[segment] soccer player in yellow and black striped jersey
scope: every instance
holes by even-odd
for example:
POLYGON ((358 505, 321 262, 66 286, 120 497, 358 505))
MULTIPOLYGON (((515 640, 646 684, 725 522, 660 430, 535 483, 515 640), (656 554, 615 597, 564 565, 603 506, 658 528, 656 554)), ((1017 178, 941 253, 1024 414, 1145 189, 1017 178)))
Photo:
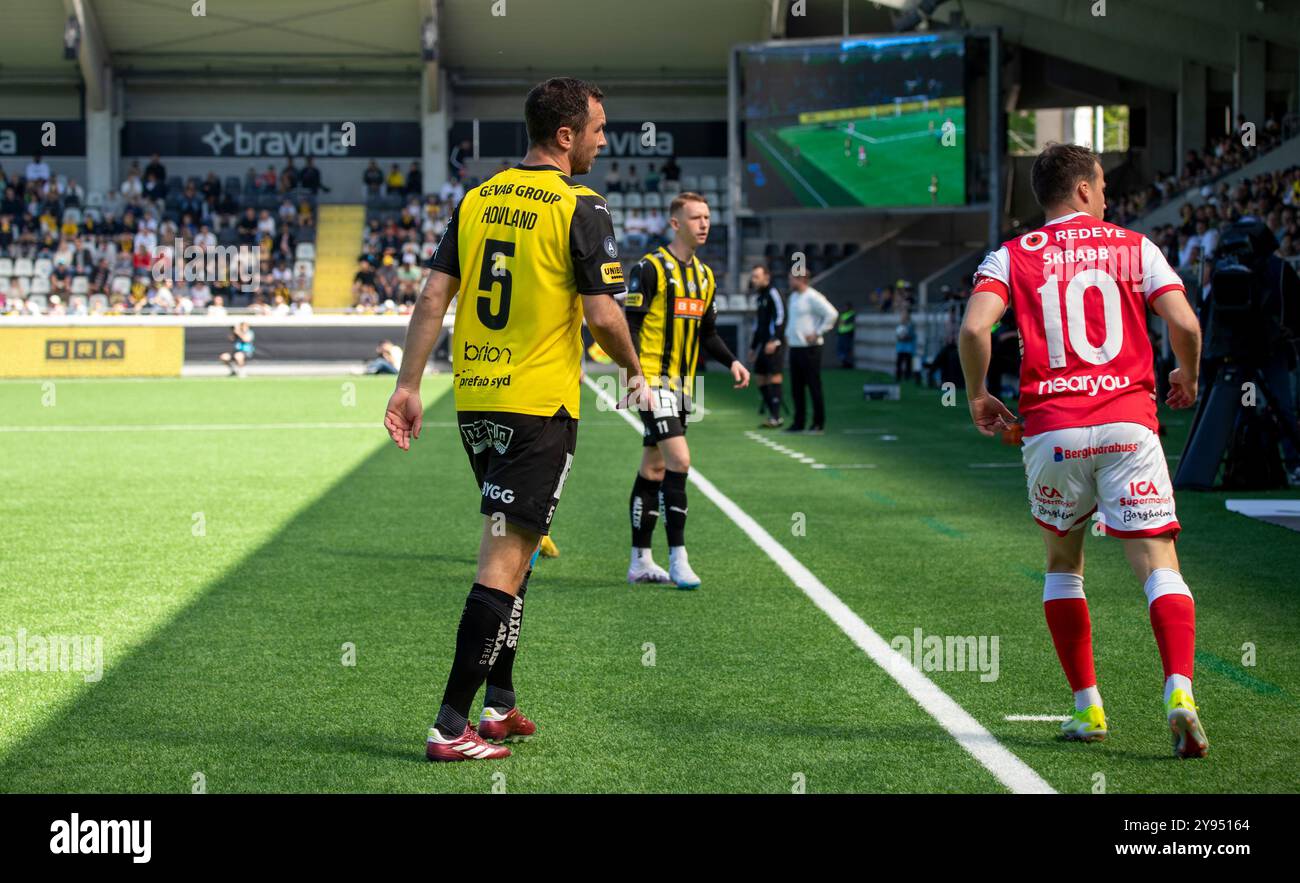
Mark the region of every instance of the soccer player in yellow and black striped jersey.
POLYGON ((431 761, 491 759, 510 755, 509 749, 488 743, 528 738, 537 728, 516 708, 513 669, 531 557, 549 526, 573 460, 576 443, 584 315, 596 341, 629 375, 633 397, 641 395, 641 369, 617 297, 626 291, 609 211, 603 197, 569 177, 589 171, 596 152, 605 145, 601 90, 579 80, 558 77, 534 87, 524 103, 530 146, 523 163, 468 191, 454 211, 431 263, 432 271, 412 315, 396 390, 388 403, 384 422, 393 440, 405 451, 421 429, 420 381, 452 297, 459 297, 454 331, 453 384, 460 433, 480 494, 483 525, 476 577, 461 616, 450 675, 425 751, 431 761), (488 684, 478 730, 468 723, 471 703, 484 680, 488 684))
POLYGON ((712 270, 696 257, 695 251, 707 241, 710 223, 709 205, 699 193, 683 192, 671 201, 669 222, 674 234, 670 244, 644 256, 631 273, 625 307, 630 327, 650 391, 649 407, 640 411, 644 429, 642 461, 631 494, 632 551, 628 582, 672 582, 684 590, 699 587, 700 581, 688 562, 684 538, 687 509, 686 486, 690 460, 685 434, 696 382, 696 367, 701 349, 728 367, 738 389, 748 385, 750 372, 734 356, 716 331, 715 279, 712 270), (650 542, 661 507, 665 518, 669 549, 669 567, 666 572, 653 561, 650 542))

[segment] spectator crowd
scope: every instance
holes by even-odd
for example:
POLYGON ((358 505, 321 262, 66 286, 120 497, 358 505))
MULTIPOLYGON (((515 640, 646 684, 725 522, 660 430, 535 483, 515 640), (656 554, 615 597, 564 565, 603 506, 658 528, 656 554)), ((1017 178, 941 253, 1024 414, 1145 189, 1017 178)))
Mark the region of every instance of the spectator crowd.
POLYGON ((300 169, 291 158, 281 170, 272 166, 259 176, 252 168, 243 182, 233 177, 221 181, 213 171, 202 178, 171 178, 157 153, 143 168, 135 161, 115 192, 89 194, 75 179, 53 174, 38 154, 20 175, 0 168, 0 314, 86 314, 93 313, 180 314, 227 307, 249 307, 258 312, 310 312, 313 263, 298 245, 315 241, 316 194, 324 187, 311 159, 300 169), (235 260, 215 260, 219 248, 235 260), (197 261, 195 248, 203 250, 204 260, 197 261))

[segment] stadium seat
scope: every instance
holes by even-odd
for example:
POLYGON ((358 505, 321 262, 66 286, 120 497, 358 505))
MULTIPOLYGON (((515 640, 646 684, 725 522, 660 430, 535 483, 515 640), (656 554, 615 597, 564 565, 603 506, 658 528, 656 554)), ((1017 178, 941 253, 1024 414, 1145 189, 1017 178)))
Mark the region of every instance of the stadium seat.
POLYGON ((12 259, 7 257, 0 257, 0 278, 7 278, 14 275, 14 263, 12 259))
POLYGON ((103 193, 96 191, 92 191, 87 194, 85 204, 88 207, 95 207, 97 208, 103 206, 105 201, 103 193))
POLYGON ((19 258, 14 261, 13 272, 14 276, 27 277, 33 275, 34 270, 33 261, 29 258, 19 258))
POLYGON ((646 192, 642 198, 643 204, 645 208, 654 208, 659 209, 664 207, 664 201, 662 195, 657 192, 646 192))
POLYGON ((295 258, 299 261, 314 261, 316 256, 314 244, 309 242, 299 242, 295 251, 295 258))
POLYGON ((295 262, 293 271, 295 276, 304 276, 309 278, 314 276, 314 262, 307 260, 299 260, 295 262))
POLYGON ((714 208, 718 207, 720 198, 717 191, 710 190, 702 192, 701 194, 709 205, 714 208))
POLYGON ((665 197, 667 202, 671 202, 671 197, 682 191, 682 187, 680 181, 671 181, 663 180, 660 185, 660 191, 665 197))
POLYGON ((83 219, 87 219, 91 220, 96 224, 101 224, 103 221, 103 217, 102 213, 98 208, 92 207, 87 207, 83 213, 83 219))
POLYGON ((6 276, 0 276, 0 299, 11 291, 13 284, 10 277, 6 276))
POLYGON ((29 311, 40 313, 45 313, 48 309, 48 299, 44 293, 37 293, 33 291, 26 295, 27 304, 29 311))
POLYGON ((683 175, 680 180, 680 189, 684 191, 699 191, 699 179, 693 175, 683 175))
POLYGON ((699 188, 704 191, 715 191, 719 189, 718 178, 713 175, 705 175, 700 177, 699 188))
POLYGON ((83 275, 75 275, 72 279, 70 290, 73 295, 85 295, 89 293, 89 280, 87 276, 83 275))
POLYGON ((109 309, 109 298, 105 295, 101 293, 89 296, 88 306, 90 313, 105 312, 109 309))
POLYGON ((165 180, 169 195, 175 193, 180 193, 183 189, 183 179, 179 176, 172 175, 165 180))
POLYGON ((612 192, 606 196, 607 205, 612 209, 617 208, 621 208, 625 205, 624 195, 620 192, 612 192))
POLYGON ((74 207, 69 207, 64 210, 62 220, 64 224, 70 223, 80 225, 82 221, 82 212, 80 208, 74 207))
POLYGON ((642 194, 635 192, 625 194, 625 204, 627 208, 643 208, 644 204, 642 194))
POLYGON ((130 277, 122 275, 113 277, 110 286, 111 294, 124 296, 129 295, 131 288, 131 282, 130 277))
POLYGON ((242 191, 242 180, 237 176, 226 176, 223 186, 223 192, 229 193, 237 197, 242 191))
POLYGON ((31 295, 48 295, 51 290, 50 280, 48 276, 35 276, 31 278, 30 289, 31 295))

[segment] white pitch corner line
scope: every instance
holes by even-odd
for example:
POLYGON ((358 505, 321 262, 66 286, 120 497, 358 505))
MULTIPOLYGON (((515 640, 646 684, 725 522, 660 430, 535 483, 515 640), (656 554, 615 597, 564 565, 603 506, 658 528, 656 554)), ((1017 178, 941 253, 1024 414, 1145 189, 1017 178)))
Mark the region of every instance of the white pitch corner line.
MULTIPOLYGON (((698 471, 692 468, 688 479, 729 517, 792 581, 818 607, 874 662, 892 678, 978 762, 1012 793, 1055 793, 1054 789, 1034 770, 1004 746, 969 713, 894 649, 759 524, 698 471)), ((588 377, 583 382, 613 411, 639 433, 644 432, 641 423, 624 409, 616 409, 616 402, 588 377)))

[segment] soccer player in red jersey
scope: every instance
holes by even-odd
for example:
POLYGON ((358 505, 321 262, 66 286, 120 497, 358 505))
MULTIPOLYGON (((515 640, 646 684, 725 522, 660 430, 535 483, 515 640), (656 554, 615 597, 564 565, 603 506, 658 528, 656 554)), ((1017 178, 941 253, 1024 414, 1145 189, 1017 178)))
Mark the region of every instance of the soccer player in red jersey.
POLYGON ((1165 320, 1178 366, 1170 375, 1169 407, 1188 408, 1196 402, 1201 332, 1180 280, 1156 245, 1142 235, 1103 221, 1105 178, 1095 153, 1081 146, 1052 144, 1037 157, 1030 181, 1047 220, 1041 228, 1006 242, 980 263, 959 340, 971 416, 979 431, 988 436, 1012 425, 1017 419, 986 387, 991 331, 1009 306, 1015 310, 1023 351, 1020 381, 1023 445, 1031 513, 1042 529, 1047 560, 1043 600, 1048 627, 1075 699, 1075 712, 1062 726, 1064 738, 1085 741, 1105 739, 1108 730, 1094 669, 1090 617, 1083 587, 1083 542, 1094 511, 1106 533, 1122 539, 1126 557, 1144 588, 1165 677, 1165 712, 1178 758, 1203 757, 1209 747, 1192 696, 1195 619, 1193 598, 1180 572, 1174 541, 1180 531, 1166 460, 1157 433, 1154 363, 1146 325, 1149 310, 1165 320))

